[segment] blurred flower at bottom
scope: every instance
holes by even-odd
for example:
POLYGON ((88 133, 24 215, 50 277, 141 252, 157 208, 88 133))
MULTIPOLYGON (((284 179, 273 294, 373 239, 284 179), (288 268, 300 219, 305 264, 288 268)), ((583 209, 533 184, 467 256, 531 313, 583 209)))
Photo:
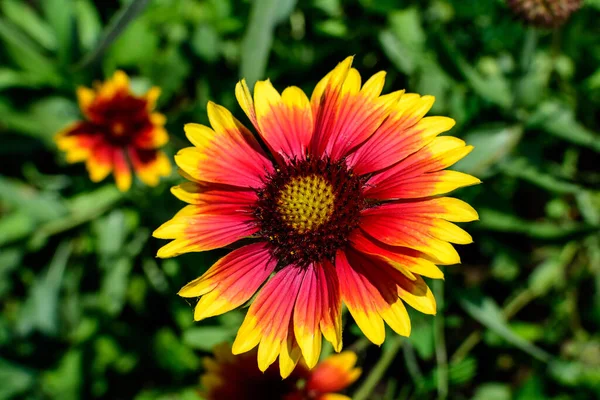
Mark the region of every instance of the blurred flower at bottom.
POLYGON ((130 164, 141 181, 150 186, 156 186, 161 176, 168 176, 171 171, 171 165, 165 154, 158 149, 168 142, 168 135, 164 127, 166 120, 164 115, 153 111, 160 92, 159 87, 152 87, 145 95, 137 96, 131 93, 128 75, 121 71, 116 71, 113 77, 102 83, 96 83, 94 89, 79 86, 77 92, 78 102, 85 119, 74 123, 57 134, 55 138, 58 148, 66 152, 66 160, 71 163, 85 161, 91 181, 98 182, 103 180, 112 172, 119 190, 125 191, 130 188, 132 180, 130 164))
POLYGON ((350 400, 347 396, 339 393, 356 381, 361 373, 361 368, 355 368, 357 357, 355 353, 347 351, 328 357, 310 371, 302 360, 297 367, 288 378, 282 379, 276 366, 272 364, 264 373, 259 370, 256 359, 256 350, 239 355, 232 355, 230 344, 222 343, 214 348, 214 358, 206 357, 204 361, 206 372, 201 378, 203 389, 203 395, 209 400, 242 400, 246 399, 277 400, 350 400))

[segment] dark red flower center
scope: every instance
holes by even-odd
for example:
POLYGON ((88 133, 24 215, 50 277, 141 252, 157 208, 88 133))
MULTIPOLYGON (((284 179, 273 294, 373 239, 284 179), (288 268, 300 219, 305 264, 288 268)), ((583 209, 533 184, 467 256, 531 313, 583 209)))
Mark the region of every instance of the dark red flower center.
POLYGON ((103 132, 107 141, 117 146, 124 146, 131 142, 135 136, 153 127, 147 108, 147 100, 133 96, 128 93, 117 93, 111 98, 97 98, 87 111, 90 118, 90 122, 97 127, 97 130, 103 132))
POLYGON ((267 184, 257 192, 259 198, 254 214, 260 224, 260 235, 274 245, 274 253, 282 265, 295 264, 305 266, 312 262, 327 259, 332 260, 336 251, 346 245, 349 235, 358 225, 361 210, 367 206, 362 191, 364 181, 348 169, 344 160, 333 161, 327 158, 309 158, 305 160, 292 160, 286 164, 277 168, 275 173, 268 177, 267 184))

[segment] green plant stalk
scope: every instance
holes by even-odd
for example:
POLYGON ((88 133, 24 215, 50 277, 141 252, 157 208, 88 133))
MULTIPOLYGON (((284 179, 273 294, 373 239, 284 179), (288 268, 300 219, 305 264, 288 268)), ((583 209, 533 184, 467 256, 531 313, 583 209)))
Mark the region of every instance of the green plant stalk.
POLYGON ((414 349, 410 342, 406 341, 403 347, 403 353, 406 367, 414 383, 418 391, 422 386, 424 379, 423 375, 419 367, 414 349))
MULTIPOLYGON (((529 288, 526 288, 518 293, 518 294, 505 304, 502 310, 502 314, 507 321, 513 318, 517 313, 531 302, 536 299, 537 295, 534 291, 529 288)), ((482 338, 482 330, 476 330, 467 337, 454 353, 451 358, 451 363, 454 364, 462 361, 475 346, 479 343, 482 338)), ((571 242, 571 244, 564 247, 560 257, 561 263, 565 266, 570 263, 577 253, 578 247, 571 242)))
MULTIPOLYGON (((504 306, 502 312, 506 320, 510 320, 514 315, 532 301, 537 296, 528 288, 522 291, 504 306)), ((458 348, 451 357, 451 363, 454 364, 462 361, 475 346, 479 343, 482 338, 482 330, 476 330, 469 335, 458 348)))
POLYGON ((132 0, 129 4, 125 5, 111 21, 103 33, 101 38, 96 47, 74 66, 72 68, 74 71, 81 70, 93 64, 100 59, 106 50, 121 34, 125 29, 145 8, 149 2, 149 0, 132 0))
POLYGON ((358 353, 365 351, 369 346, 370 345, 370 341, 365 337, 361 337, 361 338, 357 340, 349 346, 348 350, 358 353))
MULTIPOLYGON (((444 329, 445 329, 444 312, 438 312, 434 319, 435 348, 437 367, 437 378, 438 400, 445 400, 448 395, 448 362, 444 329)), ((443 311, 444 307, 444 282, 440 280, 435 280, 433 283, 433 289, 437 304, 438 311, 443 311)))
POLYGON ((530 26, 526 32, 520 57, 520 76, 515 83, 514 86, 513 111, 517 109, 521 103, 521 99, 523 94, 523 84, 530 70, 533 61, 538 40, 538 34, 536 28, 530 26))
POLYGON ((392 339, 392 342, 388 349, 384 351, 381 357, 368 376, 362 384, 356 391, 352 397, 355 400, 367 400, 376 386, 383 377, 385 373, 403 344, 404 338, 400 336, 397 336, 392 339))

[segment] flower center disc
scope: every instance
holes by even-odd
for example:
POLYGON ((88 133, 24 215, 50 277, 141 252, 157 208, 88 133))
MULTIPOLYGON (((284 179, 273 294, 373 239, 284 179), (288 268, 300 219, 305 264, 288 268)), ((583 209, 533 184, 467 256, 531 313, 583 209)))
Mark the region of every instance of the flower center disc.
POLYGON ((335 195, 331 184, 321 176, 317 175, 309 175, 292 178, 279 193, 278 204, 278 209, 281 215, 281 219, 291 228, 302 234, 315 229, 327 222, 332 214, 334 210, 335 195))
POLYGON ((358 225, 360 212, 366 205, 362 193, 363 181, 348 170, 344 160, 333 161, 326 159, 310 159, 304 160, 292 160, 278 168, 275 173, 269 176, 265 186, 257 191, 258 200, 254 213, 260 225, 259 235, 273 245, 275 255, 283 266, 290 264, 306 266, 313 262, 325 259, 333 260, 336 250, 346 245, 349 235, 358 225))

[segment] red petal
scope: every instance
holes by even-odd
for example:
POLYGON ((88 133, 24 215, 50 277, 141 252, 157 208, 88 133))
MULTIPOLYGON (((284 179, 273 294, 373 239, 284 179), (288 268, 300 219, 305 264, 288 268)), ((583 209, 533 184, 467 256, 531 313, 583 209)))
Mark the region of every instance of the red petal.
POLYGON ((294 305, 304 277, 304 269, 291 265, 278 272, 263 288, 251 306, 234 342, 232 352, 236 354, 246 352, 259 344, 258 357, 259 369, 266 370, 275 360, 280 353, 283 345, 287 343, 288 333, 294 305))
POLYGON ((427 254, 437 260, 442 264, 454 264, 459 263, 460 259, 457 252, 447 241, 457 242, 452 237, 460 238, 459 243, 463 243, 466 232, 456 231, 447 224, 460 229, 441 219, 429 218, 421 218, 413 216, 402 215, 402 208, 394 204, 386 204, 363 211, 361 218, 361 229, 377 240, 389 245, 407 247, 427 254))
POLYGON ((202 206, 189 205, 185 207, 169 221, 160 226, 153 234, 156 238, 169 239, 176 239, 159 249, 158 258, 171 257, 188 252, 197 252, 211 250, 225 246, 251 235, 259 230, 252 215, 248 213, 238 212, 232 213, 225 209, 222 214, 206 214, 202 206))
POLYGON ((268 80, 257 82, 254 89, 254 102, 259 132, 273 154, 280 160, 284 160, 288 158, 296 158, 301 159, 305 157, 313 132, 313 118, 309 100, 301 89, 294 87, 287 87, 281 96, 268 80))
POLYGON ((195 308, 195 320, 200 320, 212 316, 222 314, 236 308, 249 300, 274 270, 278 261, 272 257, 269 245, 264 242, 254 244, 248 245, 233 251, 215 263, 205 274, 183 287, 178 294, 183 297, 197 297, 201 296, 195 308))
POLYGON ((182 169, 196 180, 206 181, 243 187, 257 188, 262 186, 266 176, 274 171, 272 165, 250 132, 226 109, 213 103, 209 103, 208 108, 209 119, 214 130, 200 124, 186 124, 185 129, 187 137, 196 147, 183 149, 175 157, 176 162, 182 169))

